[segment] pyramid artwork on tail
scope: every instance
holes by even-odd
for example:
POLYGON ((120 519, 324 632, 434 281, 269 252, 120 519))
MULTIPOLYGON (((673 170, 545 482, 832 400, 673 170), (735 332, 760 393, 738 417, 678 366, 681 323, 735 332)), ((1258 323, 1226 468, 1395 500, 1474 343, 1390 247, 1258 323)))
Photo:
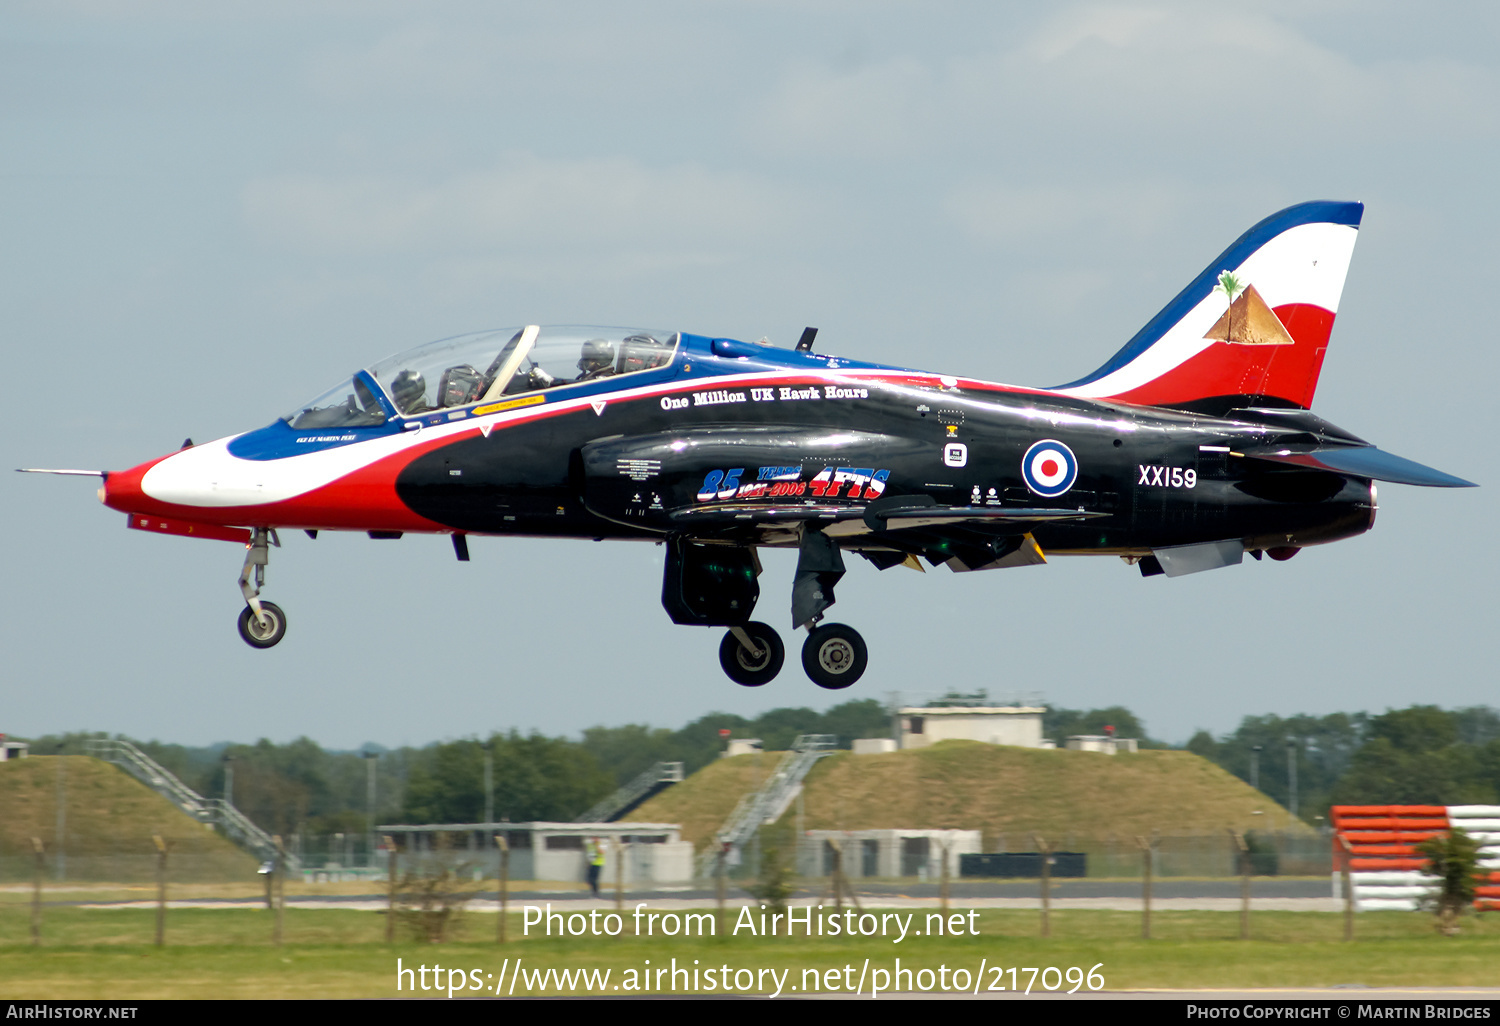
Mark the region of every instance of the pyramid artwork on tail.
MULTIPOLYGON (((1254 285, 1250 283, 1206 334, 1205 339, 1223 341, 1232 344, 1266 346, 1295 345, 1295 341, 1275 313, 1266 303, 1254 285)), ((1220 275, 1220 290, 1230 292, 1225 281, 1238 285, 1228 271, 1220 275)))

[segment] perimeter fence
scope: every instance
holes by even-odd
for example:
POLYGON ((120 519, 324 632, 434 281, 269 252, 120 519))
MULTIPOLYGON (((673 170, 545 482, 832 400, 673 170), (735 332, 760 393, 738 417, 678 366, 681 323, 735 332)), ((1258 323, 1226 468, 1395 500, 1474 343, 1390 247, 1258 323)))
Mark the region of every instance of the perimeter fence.
MULTIPOLYGON (((1053 846, 1058 851, 1079 851, 1087 855, 1087 877, 1131 877, 1140 875, 1144 858, 1140 840, 1151 846, 1153 875, 1161 877, 1229 877, 1240 875, 1239 844, 1228 831, 1213 833, 1172 834, 1141 838, 1080 838, 1071 845, 1067 837, 1059 838, 1053 846)), ((1326 876, 1334 870, 1330 837, 1319 831, 1249 831, 1244 836, 1252 876, 1326 876)), ((1035 851, 1034 844, 1016 850, 1035 851)))
MULTIPOLYGON (((1228 831, 1163 834, 1152 837, 1091 837, 1070 833, 1047 838, 1051 852, 1069 853, 1067 875, 1120 879, 1141 876, 1143 865, 1142 840, 1150 845, 1153 876, 1225 879, 1242 874, 1238 842, 1228 831)), ((288 855, 296 856, 303 868, 290 877, 318 882, 385 878, 391 857, 362 834, 291 834, 285 839, 288 855)), ((49 883, 137 883, 156 879, 156 854, 150 837, 122 838, 113 852, 59 852, 53 843, 43 843, 42 876, 49 883)), ((1252 876, 1327 876, 1335 870, 1331 840, 1319 831, 1251 831, 1244 835, 1252 876)), ((467 831, 453 831, 452 841, 415 852, 397 852, 401 869, 430 873, 462 867, 466 875, 485 880, 495 874, 495 846, 474 843, 467 831)), ((245 852, 168 852, 169 877, 182 882, 207 883, 254 879, 264 862, 245 852)), ((843 860, 843 870, 848 878, 936 880, 942 867, 938 844, 933 844, 931 856, 895 875, 866 871, 852 853, 843 860)), ((799 867, 805 880, 826 876, 826 840, 804 836, 793 850, 781 849, 781 864, 799 867)), ((735 883, 759 878, 769 840, 754 837, 724 874, 735 883)), ((29 883, 36 875, 36 855, 28 850, 0 850, 0 883, 29 883)), ((1034 836, 1027 834, 989 834, 983 841, 985 855, 1038 855, 1034 836)), ((701 859, 697 884, 712 881, 712 859, 701 859)), ((1041 865, 1033 858, 1015 858, 1010 865, 1041 865)), ((514 869, 531 866, 529 859, 513 858, 514 869)), ((1032 876, 1028 873, 1004 873, 1008 876, 1032 876)), ((960 876, 954 860, 953 879, 960 876)))
MULTIPOLYGON (((1241 873, 1238 844, 1232 835, 1224 832, 1178 833, 1142 838, 1067 834, 1047 839, 1051 852, 1081 854, 1082 859, 1068 859, 1068 874, 1097 878, 1137 878, 1143 871, 1142 839, 1150 845, 1153 876, 1161 878, 1233 878, 1241 873)), ((44 845, 42 875, 49 887, 59 883, 145 883, 155 880, 157 855, 150 838, 121 839, 112 851, 60 852, 48 837, 44 845)), ((369 844, 365 834, 290 835, 284 839, 286 852, 300 860, 301 869, 288 877, 317 883, 385 879, 390 854, 369 844)), ((1334 871, 1330 840, 1322 832, 1308 831, 1250 831, 1244 837, 1252 876, 1327 876, 1334 871)), ((456 830, 451 842, 398 853, 399 872, 416 869, 423 874, 460 869, 477 879, 494 877, 497 856, 493 841, 487 847, 456 830)), ((177 882, 227 883, 254 881, 263 863, 245 852, 181 852, 169 850, 169 876, 177 882)), ((856 852, 859 841, 851 840, 842 863, 845 876, 856 883, 861 879, 935 881, 941 872, 940 846, 934 842, 920 861, 907 860, 898 874, 867 872, 856 852)), ((829 852, 825 839, 805 837, 793 846, 781 848, 781 864, 798 868, 804 881, 828 876, 829 852)), ((741 884, 759 878, 771 837, 759 836, 744 847, 737 864, 724 867, 727 880, 741 884)), ((0 850, 0 886, 33 882, 38 868, 33 850, 0 850)), ((1037 848, 1032 835, 985 835, 982 854, 1036 855, 1037 848)), ((699 859, 699 876, 676 883, 713 886, 713 859, 699 859)), ((532 864, 515 852, 511 866, 519 870, 532 864)), ((581 883, 585 875, 581 867, 576 878, 542 882, 581 883)), ((1016 865, 1039 865, 1034 858, 1011 860, 1016 865)), ((959 879, 956 854, 950 865, 952 878, 959 879)))

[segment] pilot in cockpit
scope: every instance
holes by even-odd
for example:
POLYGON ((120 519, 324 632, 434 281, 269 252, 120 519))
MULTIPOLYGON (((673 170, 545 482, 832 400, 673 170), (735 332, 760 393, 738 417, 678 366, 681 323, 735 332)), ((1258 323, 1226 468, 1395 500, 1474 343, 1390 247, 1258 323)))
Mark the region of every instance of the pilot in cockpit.
POLYGON ((576 366, 582 373, 574 380, 578 382, 591 380, 614 374, 615 352, 612 344, 602 339, 593 339, 583 343, 582 354, 576 366))
POLYGON ((411 415, 423 412, 428 409, 425 400, 426 385, 422 373, 408 369, 398 373, 392 381, 390 388, 391 396, 399 410, 404 414, 411 415))
POLYGON ((672 350, 650 335, 636 334, 624 339, 621 346, 621 356, 619 362, 619 373, 627 373, 655 368, 665 365, 671 358, 672 350))

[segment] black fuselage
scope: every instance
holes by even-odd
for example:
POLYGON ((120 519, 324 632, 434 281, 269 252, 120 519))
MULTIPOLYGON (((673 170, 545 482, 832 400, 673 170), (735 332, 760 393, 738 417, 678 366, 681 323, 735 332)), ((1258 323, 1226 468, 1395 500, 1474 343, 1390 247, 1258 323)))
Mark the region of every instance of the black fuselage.
MULTIPOLYGON (((867 376, 834 379, 781 375, 737 379, 695 378, 669 388, 610 396, 606 403, 547 413, 440 447, 412 461, 397 477, 397 494, 413 511, 459 532, 600 538, 653 537, 682 533, 748 544, 795 544, 793 535, 762 518, 694 517, 717 504, 856 505, 876 493, 868 480, 808 491, 828 471, 884 472, 879 497, 923 496, 939 506, 1074 508, 1097 515, 1083 520, 985 527, 978 534, 1030 531, 1045 552, 1142 554, 1163 547, 1239 538, 1248 550, 1313 545, 1359 534, 1373 524, 1374 498, 1369 481, 1312 469, 1271 465, 1239 455, 1241 448, 1355 439, 1305 411, 1250 408, 1217 417, 1157 408, 1104 404, 1047 393, 963 388, 923 388, 867 376), (1076 456, 1076 477, 1062 494, 1041 496, 1023 476, 1022 457, 1043 439, 1061 442, 1076 456)), ((846 549, 888 548, 923 552, 935 532, 902 538, 857 530, 839 537, 846 549)))

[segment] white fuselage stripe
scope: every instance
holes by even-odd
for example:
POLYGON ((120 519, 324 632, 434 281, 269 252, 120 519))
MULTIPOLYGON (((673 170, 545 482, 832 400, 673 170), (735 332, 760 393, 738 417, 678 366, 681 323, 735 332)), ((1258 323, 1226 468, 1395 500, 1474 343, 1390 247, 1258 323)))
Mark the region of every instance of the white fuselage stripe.
POLYGON ((266 460, 241 459, 229 453, 228 446, 237 436, 230 436, 174 453, 148 470, 141 481, 142 492, 156 500, 177 505, 210 508, 264 505, 286 501, 319 489, 358 470, 416 446, 480 431, 500 429, 513 422, 589 408, 602 402, 606 404, 667 394, 810 378, 830 383, 892 379, 889 385, 898 389, 908 377, 937 377, 923 372, 860 368, 760 371, 693 379, 680 379, 614 392, 589 395, 421 428, 327 449, 266 460))

